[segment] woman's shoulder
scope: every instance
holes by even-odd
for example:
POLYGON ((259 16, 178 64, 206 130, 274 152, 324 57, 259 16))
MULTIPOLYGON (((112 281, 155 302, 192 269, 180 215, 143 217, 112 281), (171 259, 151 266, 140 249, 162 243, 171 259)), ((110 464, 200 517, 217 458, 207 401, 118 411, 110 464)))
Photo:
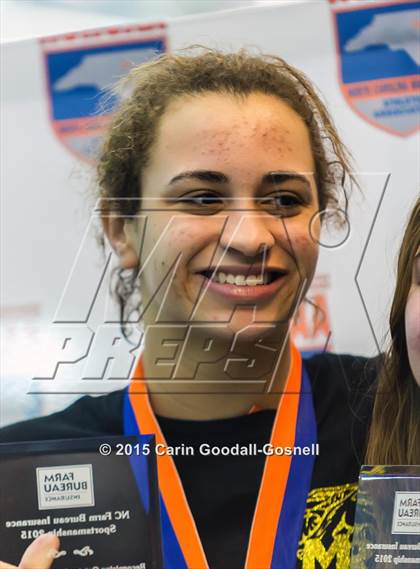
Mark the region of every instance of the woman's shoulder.
POLYGON ((370 421, 375 396, 377 381, 377 377, 382 364, 383 354, 371 358, 346 354, 325 353, 317 354, 304 360, 304 365, 309 375, 312 387, 313 399, 317 417, 332 426, 336 420, 340 424, 344 421, 349 424, 362 423, 364 430, 370 421))
POLYGON ((69 438, 76 438, 109 434, 121 435, 123 430, 122 419, 122 411, 124 388, 104 395, 96 396, 86 395, 78 399, 74 403, 59 411, 47 415, 10 424, 0 429, 0 443, 69 438))
POLYGON ((377 376, 383 361, 383 354, 373 357, 368 357, 344 353, 340 354, 328 352, 323 352, 303 359, 304 365, 309 375, 312 386, 315 391, 319 389, 324 390, 327 386, 331 388, 335 391, 360 392, 366 395, 371 391, 374 391, 377 376))
POLYGON ((377 377, 381 364, 382 356, 370 358, 345 354, 321 353, 304 360, 304 365, 311 380, 314 407, 318 430, 318 441, 320 445, 322 456, 317 462, 314 474, 314 487, 335 486, 356 482, 361 465, 364 461, 367 435, 371 419, 377 377))

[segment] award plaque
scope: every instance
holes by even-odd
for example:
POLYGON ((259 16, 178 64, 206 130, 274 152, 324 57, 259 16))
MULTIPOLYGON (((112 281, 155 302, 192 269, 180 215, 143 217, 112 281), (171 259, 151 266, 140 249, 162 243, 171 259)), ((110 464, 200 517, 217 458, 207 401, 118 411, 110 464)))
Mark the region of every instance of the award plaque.
POLYGON ((351 559, 351 569, 391 568, 400 565, 412 569, 420 567, 420 466, 363 466, 360 474, 351 559))
POLYGON ((53 532, 60 538, 60 546, 51 569, 159 569, 163 566, 156 459, 153 435, 99 438, 88 438, 0 444, 0 560, 17 565, 24 551, 33 540, 42 533, 53 532))

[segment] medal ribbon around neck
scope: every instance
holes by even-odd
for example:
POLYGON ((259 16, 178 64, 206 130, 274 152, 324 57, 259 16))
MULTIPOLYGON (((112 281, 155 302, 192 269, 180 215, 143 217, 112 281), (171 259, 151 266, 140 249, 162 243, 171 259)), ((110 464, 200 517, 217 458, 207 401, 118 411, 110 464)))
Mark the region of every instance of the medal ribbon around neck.
MULTIPOLYGON (((244 569, 284 569, 295 566, 298 545, 301 534, 308 493, 310 489, 315 454, 299 455, 299 448, 310 447, 317 443, 317 430, 310 382, 299 351, 291 344, 291 364, 286 384, 277 409, 270 440, 271 446, 285 449, 297 447, 298 453, 268 455, 266 459, 252 525, 244 569)), ((157 462, 160 497, 164 569, 208 569, 209 565, 172 456, 166 454, 157 456, 157 462)), ((155 434, 156 444, 167 445, 150 403, 147 386, 144 380, 142 360, 140 356, 124 399, 124 435, 155 434)))

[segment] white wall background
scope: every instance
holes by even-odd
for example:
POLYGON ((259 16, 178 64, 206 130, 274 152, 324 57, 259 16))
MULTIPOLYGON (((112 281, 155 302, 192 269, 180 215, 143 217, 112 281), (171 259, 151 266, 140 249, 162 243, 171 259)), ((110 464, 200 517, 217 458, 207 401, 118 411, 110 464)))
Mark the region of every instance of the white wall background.
POLYGON ((295 3, 302 0, 1 0, 0 4, 1 16, 1 41, 10 41, 61 33, 129 22, 149 21, 177 17, 185 15, 210 13, 215 11, 235 9, 246 7, 259 7, 295 3))

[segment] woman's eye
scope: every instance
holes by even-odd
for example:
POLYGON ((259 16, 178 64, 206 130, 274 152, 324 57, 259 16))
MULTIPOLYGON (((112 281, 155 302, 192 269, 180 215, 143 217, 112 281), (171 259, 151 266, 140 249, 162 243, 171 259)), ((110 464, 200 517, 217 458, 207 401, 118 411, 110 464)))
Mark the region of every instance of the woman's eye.
POLYGON ((259 199, 260 204, 265 208, 279 213, 287 214, 291 215, 296 211, 298 207, 302 205, 302 199, 294 194, 281 193, 275 194, 269 195, 259 199))
POLYGON ((177 201, 181 203, 181 204, 185 204, 187 209, 195 210, 197 209, 210 210, 211 212, 214 210, 220 210, 223 205, 223 199, 219 195, 208 192, 204 192, 199 194, 192 194, 181 196, 177 201))

